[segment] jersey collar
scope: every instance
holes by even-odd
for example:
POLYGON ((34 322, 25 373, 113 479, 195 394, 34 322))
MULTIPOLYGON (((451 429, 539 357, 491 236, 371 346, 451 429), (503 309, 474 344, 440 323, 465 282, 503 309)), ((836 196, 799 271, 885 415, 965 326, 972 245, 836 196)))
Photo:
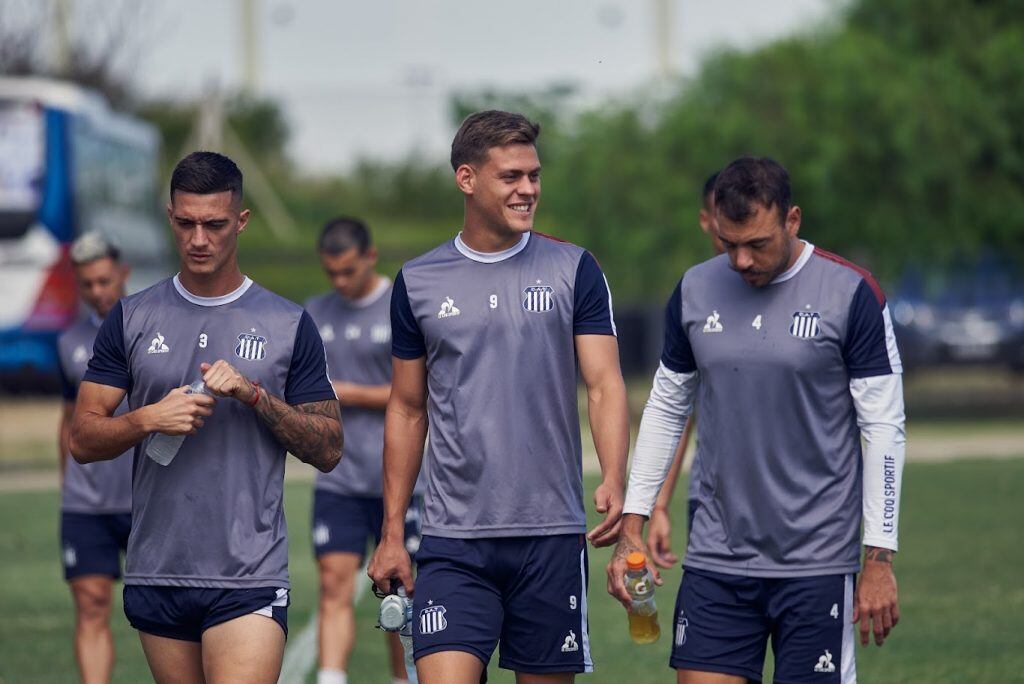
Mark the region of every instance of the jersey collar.
POLYGON ((390 279, 386 276, 380 276, 377 284, 371 292, 364 296, 355 300, 343 299, 348 305, 354 308, 360 309, 368 307, 381 298, 392 284, 390 279))
POLYGON ((192 303, 200 306, 211 307, 219 306, 231 303, 237 300, 252 286, 253 282, 248 276, 244 277, 243 282, 237 289, 230 293, 215 297, 202 297, 187 291, 180 281, 180 274, 176 274, 172 280, 174 288, 181 297, 192 303))
POLYGON ((494 263, 506 260, 517 254, 525 249, 531 236, 531 232, 524 233, 519 242, 515 245, 505 250, 499 252, 487 253, 476 251, 466 245, 461 238, 461 230, 454 240, 454 246, 462 255, 474 261, 482 263, 494 263))
POLYGON ((772 285, 784 282, 793 278, 798 274, 810 259, 814 251, 814 245, 802 239, 801 241, 803 249, 800 255, 794 265, 773 279, 770 284, 772 285))

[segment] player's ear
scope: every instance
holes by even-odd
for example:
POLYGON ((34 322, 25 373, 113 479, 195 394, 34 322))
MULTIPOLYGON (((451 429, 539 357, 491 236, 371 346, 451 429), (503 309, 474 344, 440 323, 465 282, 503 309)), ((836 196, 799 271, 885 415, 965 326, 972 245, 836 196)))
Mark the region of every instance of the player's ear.
POLYGON ((378 252, 375 246, 371 245, 364 251, 363 257, 371 261, 372 265, 376 265, 378 260, 378 252))
POLYGON ((456 169, 455 176, 457 187, 465 194, 472 195, 474 190, 476 171, 470 164, 462 164, 456 169))
POLYGON ((786 233, 792 237, 796 237, 800 229, 802 214, 799 206, 794 205, 788 210, 786 218, 785 227, 786 233))
POLYGON ((247 226, 250 216, 250 209, 243 209, 239 214, 239 220, 238 225, 236 229, 236 235, 240 234, 244 231, 247 226))

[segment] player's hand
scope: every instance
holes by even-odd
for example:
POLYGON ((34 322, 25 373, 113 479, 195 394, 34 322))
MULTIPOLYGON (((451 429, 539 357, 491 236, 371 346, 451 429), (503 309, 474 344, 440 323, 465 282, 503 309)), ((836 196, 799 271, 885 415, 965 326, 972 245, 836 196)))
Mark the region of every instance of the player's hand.
MULTIPOLYGON (((628 523, 624 528, 610 560, 606 567, 608 593, 628 609, 631 603, 631 599, 625 585, 625 577, 627 570, 626 556, 635 551, 644 552, 643 546, 641 542, 642 524, 642 516, 626 516, 628 523)), ((648 558, 648 569, 657 586, 661 586, 663 581, 657 568, 651 564, 648 558)))
POLYGON ((646 545, 648 558, 658 567, 666 569, 674 567, 679 563, 679 557, 671 551, 671 521, 668 511, 656 506, 652 511, 647 531, 646 545))
POLYGON ((594 527, 586 536, 595 547, 607 546, 617 541, 620 533, 621 519, 624 503, 623 486, 612 482, 605 481, 596 488, 594 495, 595 508, 597 512, 605 515, 604 520, 594 527))
POLYGON ((215 399, 211 396, 188 393, 188 385, 171 390, 161 401, 146 407, 151 424, 149 432, 158 432, 169 435, 193 435, 204 425, 204 418, 212 415, 215 399))
POLYGON ((392 578, 400 581, 409 596, 413 596, 414 588, 411 559, 402 539, 390 540, 384 537, 377 547, 367 568, 367 574, 378 587, 385 588, 390 588, 392 578))
POLYGON ((244 403, 252 403, 257 391, 252 383, 236 369, 224 360, 218 360, 214 364, 202 363, 200 367, 207 392, 215 396, 232 397, 244 403))
POLYGON ((881 647, 900 617, 897 592, 897 584, 891 561, 892 552, 886 549, 875 549, 870 546, 862 570, 858 578, 852 622, 861 622, 859 627, 861 644, 866 646, 869 642, 869 634, 873 631, 875 644, 881 647), (872 551, 881 552, 875 556, 884 560, 871 559, 872 551))

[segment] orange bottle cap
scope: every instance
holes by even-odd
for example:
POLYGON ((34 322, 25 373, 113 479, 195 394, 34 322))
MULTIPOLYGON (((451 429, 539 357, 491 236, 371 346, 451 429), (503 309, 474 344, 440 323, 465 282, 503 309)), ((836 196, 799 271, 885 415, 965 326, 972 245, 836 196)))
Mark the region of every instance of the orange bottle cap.
POLYGON ((646 557, 644 553, 636 551, 629 553, 626 559, 627 563, 627 567, 631 570, 643 570, 646 566, 646 557))

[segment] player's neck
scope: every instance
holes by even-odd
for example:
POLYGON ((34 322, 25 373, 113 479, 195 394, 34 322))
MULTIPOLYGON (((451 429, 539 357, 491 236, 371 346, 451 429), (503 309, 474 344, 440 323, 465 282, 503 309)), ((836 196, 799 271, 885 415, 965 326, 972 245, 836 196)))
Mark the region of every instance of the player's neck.
POLYGON ((799 238, 794 235, 791 239, 790 257, 785 267, 782 272, 785 272, 794 267, 799 260, 803 252, 803 250, 807 248, 807 244, 799 238))
POLYGON ((491 253, 502 252, 515 246, 523 239, 524 233, 508 230, 503 230, 481 223, 474 222, 467 216, 461 235, 462 242, 472 250, 482 253, 491 253))
POLYGON ((237 262, 233 262, 216 272, 209 274, 195 274, 182 267, 178 277, 181 284, 188 292, 199 297, 220 297, 231 293, 241 287, 245 278, 238 267, 237 262))
POLYGON ((374 270, 371 274, 363 288, 352 297, 347 297, 339 292, 341 297, 357 304, 374 294, 380 286, 382 280, 382 276, 374 270))

